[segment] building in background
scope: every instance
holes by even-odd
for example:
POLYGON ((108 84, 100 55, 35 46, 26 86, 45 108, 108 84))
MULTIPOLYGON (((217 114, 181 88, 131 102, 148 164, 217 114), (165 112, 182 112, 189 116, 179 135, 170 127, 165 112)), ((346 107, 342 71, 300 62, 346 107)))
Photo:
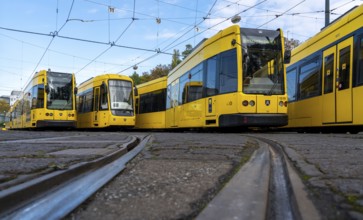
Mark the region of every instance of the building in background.
POLYGON ((22 91, 18 91, 14 90, 11 92, 10 99, 10 106, 12 106, 16 101, 16 100, 20 99, 22 95, 22 91))

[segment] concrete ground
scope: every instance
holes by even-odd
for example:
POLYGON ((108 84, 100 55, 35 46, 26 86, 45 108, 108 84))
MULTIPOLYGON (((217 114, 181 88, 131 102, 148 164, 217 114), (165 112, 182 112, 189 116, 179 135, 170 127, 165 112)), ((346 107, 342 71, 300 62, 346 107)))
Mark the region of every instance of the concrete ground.
POLYGON ((306 186, 307 193, 321 214, 322 219, 363 219, 363 134, 352 135, 348 134, 309 134, 287 133, 224 133, 168 132, 141 133, 137 132, 80 132, 76 131, 58 132, 0 131, 0 191, 22 179, 25 180, 40 172, 48 172, 54 169, 66 169, 71 164, 88 161, 106 154, 118 143, 122 143, 131 135, 143 137, 149 134, 153 136, 152 142, 132 162, 127 165, 127 169, 66 218, 69 219, 138 219, 193 219, 232 177, 249 159, 255 150, 259 148, 259 143, 253 137, 262 137, 273 140, 281 144, 284 151, 306 186), (24 139, 29 141, 14 141, 24 139))

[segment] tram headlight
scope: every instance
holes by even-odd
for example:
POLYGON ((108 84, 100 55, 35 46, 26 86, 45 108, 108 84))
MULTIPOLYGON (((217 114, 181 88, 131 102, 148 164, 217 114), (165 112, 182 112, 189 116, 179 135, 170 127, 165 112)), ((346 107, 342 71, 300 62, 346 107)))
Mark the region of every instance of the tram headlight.
POLYGON ((249 103, 252 107, 255 106, 255 101, 253 100, 252 99, 249 103))
POLYGON ((49 116, 49 113, 47 113, 44 115, 49 116))
POLYGON ((246 100, 245 99, 242 103, 242 105, 246 107, 247 105, 248 107, 248 101, 246 100))
POLYGON ((284 107, 282 106, 287 107, 287 103, 288 105, 287 101, 280 101, 279 104, 280 107, 284 107))

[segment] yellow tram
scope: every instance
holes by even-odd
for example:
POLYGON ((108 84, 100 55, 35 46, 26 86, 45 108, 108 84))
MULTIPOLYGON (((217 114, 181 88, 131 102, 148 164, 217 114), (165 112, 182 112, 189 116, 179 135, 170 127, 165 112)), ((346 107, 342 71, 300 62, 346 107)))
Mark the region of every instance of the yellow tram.
POLYGON ((133 87, 133 82, 130 77, 116 74, 103 74, 90 79, 80 84, 78 88, 77 101, 77 114, 78 112, 77 128, 123 128, 134 127, 135 123, 134 98, 133 87))
POLYGON ((6 127, 11 129, 32 128, 44 128, 48 127, 57 128, 75 128, 77 116, 76 117, 75 96, 74 92, 75 88, 75 78, 74 74, 57 72, 42 70, 35 74, 23 92, 21 99, 15 102, 15 103, 11 108, 9 114, 9 120, 6 124, 6 127))
POLYGON ((139 111, 137 117, 137 127, 144 128, 154 128, 157 124, 166 128, 192 128, 215 127, 271 127, 287 125, 287 104, 286 79, 284 64, 284 38, 281 30, 271 30, 240 28, 237 24, 221 31, 212 37, 201 42, 185 60, 172 70, 166 78, 140 85, 138 93, 139 111), (146 95, 153 91, 165 91, 166 87, 166 95, 155 96, 158 100, 165 99, 165 107, 160 103, 162 108, 156 108, 158 114, 153 114, 154 109, 150 109, 148 113, 144 115, 142 103, 149 102, 145 98, 154 99, 146 95))
POLYGON ((4 126, 5 124, 5 129, 13 129, 13 124, 15 123, 15 119, 12 117, 15 116, 14 109, 14 105, 15 107, 18 101, 16 101, 13 106, 12 105, 7 113, 6 111, 5 121, 4 126))
POLYGON ((363 95, 363 4, 351 10, 326 27, 320 32, 293 50, 290 64, 287 68, 288 91, 289 107, 288 113, 289 117, 288 128, 296 128, 301 131, 332 131, 330 130, 356 133, 362 129, 363 121, 363 103, 362 99, 363 95))

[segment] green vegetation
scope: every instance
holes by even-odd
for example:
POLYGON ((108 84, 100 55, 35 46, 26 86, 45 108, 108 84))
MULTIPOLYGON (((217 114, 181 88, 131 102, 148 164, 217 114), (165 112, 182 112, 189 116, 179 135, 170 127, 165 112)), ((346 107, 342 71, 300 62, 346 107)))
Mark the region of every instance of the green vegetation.
MULTIPOLYGON (((168 73, 180 63, 183 61, 180 58, 180 54, 179 50, 174 50, 172 57, 171 63, 167 65, 158 64, 160 65, 158 65, 154 68, 150 70, 150 73, 146 72, 144 72, 140 75, 137 71, 137 67, 133 68, 135 69, 134 73, 129 77, 133 79, 135 85, 137 85, 168 75, 168 73)), ((189 43, 187 46, 186 44, 186 48, 182 53, 183 59, 184 59, 191 53, 193 48, 189 43)))

